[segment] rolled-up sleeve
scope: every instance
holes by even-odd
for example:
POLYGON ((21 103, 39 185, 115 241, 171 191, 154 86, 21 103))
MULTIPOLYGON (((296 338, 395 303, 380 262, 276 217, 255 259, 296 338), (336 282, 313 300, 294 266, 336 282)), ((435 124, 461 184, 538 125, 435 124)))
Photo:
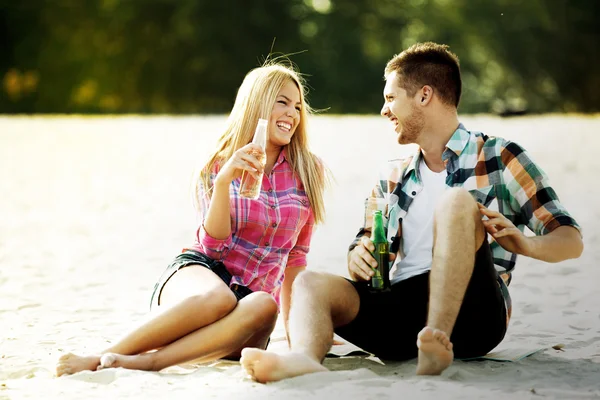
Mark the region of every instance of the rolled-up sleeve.
POLYGON ((529 228, 537 235, 545 235, 560 226, 572 226, 581 232, 581 228, 560 202, 556 192, 549 184, 547 175, 539 166, 535 164, 527 152, 520 146, 513 142, 508 142, 503 150, 502 157, 503 161, 506 166, 505 173, 505 179, 508 183, 509 190, 513 195, 511 201, 511 206, 529 228))
MULTIPOLYGON (((198 185, 198 193, 199 205, 198 210, 200 225, 197 230, 195 243, 193 249, 202 253, 216 260, 223 260, 227 255, 232 243, 232 238, 231 233, 226 239, 217 239, 209 235, 204 228, 204 221, 210 205, 210 197, 201 181, 198 185)), ((218 172, 218 166, 216 166, 214 171, 211 172, 211 177, 210 181, 213 182, 218 172)))
POLYGON ((194 247, 196 250, 205 254, 209 257, 218 260, 224 259, 227 255, 231 246, 232 240, 231 233, 226 239, 216 239, 212 237, 207 233, 202 224, 197 230, 196 241, 194 247))
POLYGON ((395 188, 398 183, 390 181, 388 176, 380 172, 381 176, 371 191, 370 195, 364 200, 363 225, 358 231, 354 239, 351 243, 348 249, 349 252, 353 250, 358 244, 363 236, 371 232, 373 220, 373 211, 378 210, 382 211, 384 220, 385 229, 387 230, 388 199, 387 199, 389 187, 395 188))
POLYGON ((301 267, 307 266, 307 255, 310 248, 310 244, 314 227, 314 215, 311 208, 307 221, 300 231, 295 245, 290 252, 286 266, 286 268, 301 267))

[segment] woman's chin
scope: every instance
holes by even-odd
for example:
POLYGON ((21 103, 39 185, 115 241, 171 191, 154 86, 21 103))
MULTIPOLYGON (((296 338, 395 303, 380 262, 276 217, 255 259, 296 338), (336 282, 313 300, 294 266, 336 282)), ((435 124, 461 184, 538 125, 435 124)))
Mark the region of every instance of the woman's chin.
POLYGON ((288 145, 291 141, 291 135, 288 137, 280 137, 272 138, 271 142, 273 145, 281 147, 284 146, 288 145))

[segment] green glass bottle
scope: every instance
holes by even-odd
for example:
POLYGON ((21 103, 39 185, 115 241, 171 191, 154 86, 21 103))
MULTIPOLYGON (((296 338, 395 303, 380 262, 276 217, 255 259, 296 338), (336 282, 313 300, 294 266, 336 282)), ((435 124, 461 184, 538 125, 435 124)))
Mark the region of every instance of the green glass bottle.
POLYGON ((390 285, 389 278, 389 245, 385 233, 383 225, 382 210, 375 210, 373 213, 373 222, 371 236, 371 240, 375 247, 375 249, 372 255, 377 262, 377 267, 373 269, 375 273, 372 277, 369 283, 370 288, 375 291, 383 291, 389 289, 390 285))

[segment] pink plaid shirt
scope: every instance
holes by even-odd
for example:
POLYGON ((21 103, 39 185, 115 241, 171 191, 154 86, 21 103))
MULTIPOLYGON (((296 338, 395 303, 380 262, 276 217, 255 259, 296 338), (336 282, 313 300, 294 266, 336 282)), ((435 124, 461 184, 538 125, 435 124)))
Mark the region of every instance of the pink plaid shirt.
MULTIPOLYGON (((202 223, 197 231, 196 242, 191 249, 201 252, 214 259, 222 261, 233 277, 230 285, 236 284, 245 286, 254 291, 262 291, 270 293, 279 304, 280 287, 283 281, 286 268, 303 267, 307 265, 306 256, 308 252, 314 224, 314 216, 301 182, 292 170, 282 150, 269 176, 264 175, 260 195, 256 201, 239 196, 240 179, 236 179, 230 186, 231 234, 228 238, 221 240, 212 237, 206 232, 202 223)), ((208 209, 210 200, 206 194, 205 188, 201 188, 202 202, 200 212, 201 222, 208 209)), ((212 184, 220 168, 216 163, 210 178, 212 184)))

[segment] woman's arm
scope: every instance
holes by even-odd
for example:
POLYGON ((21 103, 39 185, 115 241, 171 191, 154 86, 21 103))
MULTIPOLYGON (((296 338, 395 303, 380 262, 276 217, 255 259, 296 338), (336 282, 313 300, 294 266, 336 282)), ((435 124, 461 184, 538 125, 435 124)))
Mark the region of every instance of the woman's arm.
POLYGON ((223 240, 229 237, 231 233, 231 225, 229 187, 232 181, 240 177, 243 171, 252 174, 257 180, 263 169, 262 164, 249 152, 256 151, 260 152, 264 150, 255 144, 250 143, 235 152, 232 156, 223 166, 218 173, 213 183, 212 194, 209 207, 204 217, 204 229, 209 236, 218 240, 223 240))
POLYGON ((213 186, 213 191, 210 203, 203 222, 204 229, 209 236, 218 240, 223 240, 229 237, 231 233, 230 201, 229 194, 229 186, 231 182, 224 179, 220 180, 217 178, 213 186))

